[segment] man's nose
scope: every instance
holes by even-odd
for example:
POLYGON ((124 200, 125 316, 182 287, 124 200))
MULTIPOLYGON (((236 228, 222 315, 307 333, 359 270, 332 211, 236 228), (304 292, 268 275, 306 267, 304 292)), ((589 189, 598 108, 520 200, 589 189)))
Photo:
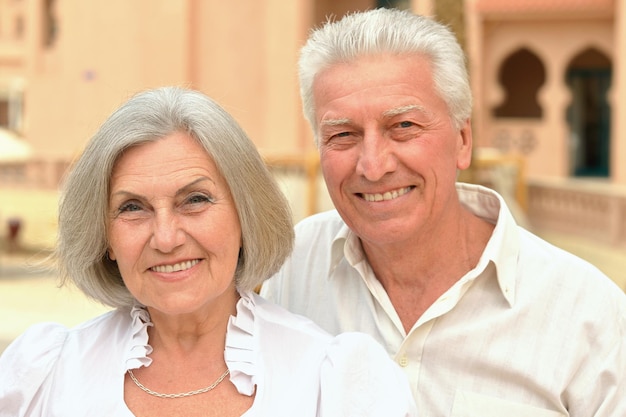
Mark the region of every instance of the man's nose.
POLYGON ((361 143, 359 156, 356 168, 356 173, 364 177, 368 180, 373 182, 381 179, 386 174, 395 170, 397 166, 397 161, 389 142, 384 136, 378 133, 367 133, 364 137, 361 143))

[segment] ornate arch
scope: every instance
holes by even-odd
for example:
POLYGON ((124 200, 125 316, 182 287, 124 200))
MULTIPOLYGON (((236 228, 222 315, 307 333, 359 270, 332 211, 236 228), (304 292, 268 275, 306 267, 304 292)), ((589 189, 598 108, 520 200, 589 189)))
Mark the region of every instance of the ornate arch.
POLYGON ((502 62, 498 71, 498 81, 504 93, 503 101, 492 109, 493 116, 497 118, 542 118, 543 110, 537 99, 538 92, 546 80, 546 69, 540 58, 527 47, 521 47, 507 56, 502 62))

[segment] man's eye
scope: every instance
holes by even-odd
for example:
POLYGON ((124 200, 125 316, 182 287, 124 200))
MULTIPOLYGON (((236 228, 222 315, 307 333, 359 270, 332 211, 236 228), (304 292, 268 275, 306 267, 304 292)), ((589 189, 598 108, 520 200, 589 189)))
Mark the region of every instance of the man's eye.
POLYGON ((398 126, 402 128, 406 128, 414 126, 414 123, 409 121, 403 121, 399 123, 398 126))
POLYGON ((352 132, 348 131, 343 131, 345 132, 341 132, 330 135, 325 141, 327 143, 332 143, 336 141, 343 140, 351 137, 352 136, 352 132))

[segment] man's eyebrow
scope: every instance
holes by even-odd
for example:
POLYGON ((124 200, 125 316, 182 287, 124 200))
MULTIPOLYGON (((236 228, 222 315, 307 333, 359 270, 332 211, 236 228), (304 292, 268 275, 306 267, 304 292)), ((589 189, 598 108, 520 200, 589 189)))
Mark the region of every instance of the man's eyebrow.
MULTIPOLYGON (((391 117, 407 113, 413 111, 425 112, 425 108, 417 104, 407 105, 398 107, 384 111, 382 114, 385 117, 391 117)), ((325 119, 320 122, 320 127, 326 127, 339 126, 346 125, 351 123, 351 119, 347 118, 340 118, 336 119, 325 119)))
POLYGON ((348 118, 342 118, 338 119, 325 119, 320 122, 320 126, 324 127, 325 126, 339 126, 348 124, 352 121, 348 118))
POLYGON ((387 117, 391 117, 407 113, 416 110, 420 112, 425 112, 425 109, 421 106, 416 104, 412 104, 410 105, 402 106, 391 109, 384 112, 383 111, 383 116, 387 117))

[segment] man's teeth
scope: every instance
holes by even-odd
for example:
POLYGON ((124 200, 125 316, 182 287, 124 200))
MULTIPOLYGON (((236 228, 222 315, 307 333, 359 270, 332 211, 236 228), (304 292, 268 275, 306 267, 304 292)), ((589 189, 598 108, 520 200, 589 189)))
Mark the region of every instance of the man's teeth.
POLYGON ((403 195, 407 193, 410 189, 410 187, 407 187, 387 192, 383 194, 378 193, 376 194, 367 194, 363 193, 363 197, 366 201, 370 202, 374 202, 386 200, 391 200, 403 195))
POLYGON ((151 268, 152 271, 162 273, 169 273, 176 272, 188 269, 192 267, 200 261, 196 259, 197 260, 192 260, 171 265, 162 265, 156 266, 151 268))

